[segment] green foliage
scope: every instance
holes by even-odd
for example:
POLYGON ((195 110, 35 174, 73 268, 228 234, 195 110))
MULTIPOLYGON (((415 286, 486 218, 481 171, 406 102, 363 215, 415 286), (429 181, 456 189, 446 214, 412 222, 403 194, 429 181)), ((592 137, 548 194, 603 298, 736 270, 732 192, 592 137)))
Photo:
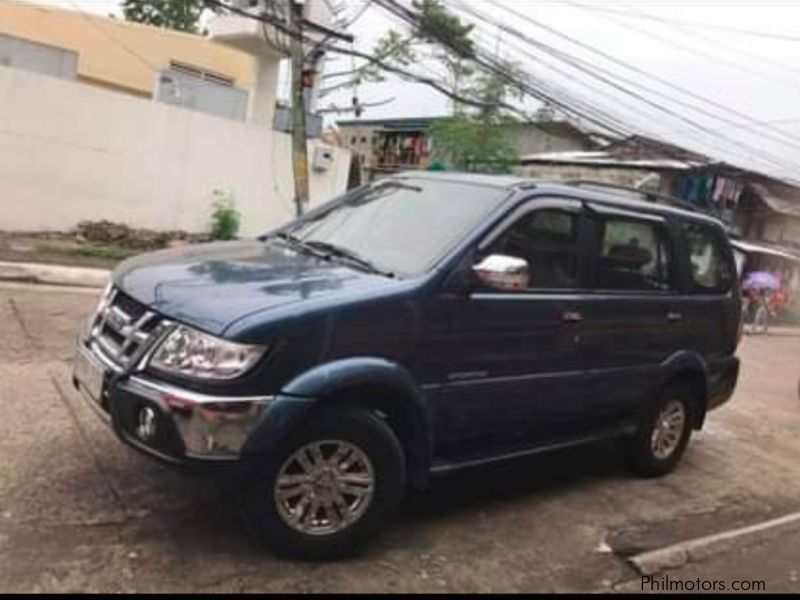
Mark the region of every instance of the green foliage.
POLYGON ((418 37, 429 43, 439 44, 461 58, 472 58, 475 54, 474 44, 470 37, 474 24, 462 24, 459 18, 447 10, 440 0, 414 0, 412 4, 419 16, 419 23, 414 32, 418 37))
POLYGON ((494 122, 487 122, 465 115, 458 115, 451 118, 434 122, 430 130, 430 136, 433 142, 433 160, 443 161, 455 168, 464 171, 476 171, 502 173, 507 173, 518 160, 517 152, 509 142, 507 129, 494 122))
POLYGON ((234 201, 231 195, 220 190, 215 190, 213 194, 214 199, 212 204, 213 208, 210 235, 213 240, 230 240, 235 239, 240 227, 241 217, 240 213, 236 210, 234 201))
POLYGON ((123 13, 126 20, 139 23, 193 33, 199 33, 198 25, 199 20, 206 7, 203 0, 122 0, 123 13))
MULTIPOLYGON (((415 64, 417 57, 413 47, 414 37, 406 37, 394 30, 389 30, 386 35, 378 40, 372 51, 372 55, 379 61, 390 63, 395 66, 406 67, 415 64)), ((361 79, 365 81, 380 82, 386 80, 382 75, 381 67, 373 63, 369 63, 360 70, 361 79)))
POLYGON ((500 105, 506 102, 510 96, 521 98, 522 94, 511 82, 518 67, 515 63, 505 63, 501 72, 511 75, 507 78, 501 74, 481 72, 474 75, 468 73, 469 83, 462 91, 472 97, 480 100, 485 106, 469 110, 457 110, 452 118, 436 122, 431 126, 430 135, 433 141, 433 157, 459 170, 508 173, 518 161, 518 154, 509 137, 510 130, 516 121, 506 115, 500 105))
MULTIPOLYGON (((395 67, 406 68, 418 62, 418 54, 414 49, 421 45, 433 46, 440 50, 436 58, 446 66, 449 76, 448 86, 456 91, 462 82, 473 75, 474 71, 467 61, 475 56, 474 44, 470 36, 475 25, 463 24, 457 16, 449 12, 440 0, 414 0, 413 5, 418 17, 418 23, 403 33, 390 29, 385 36, 378 41, 373 49, 372 55, 381 62, 395 67)), ((382 81, 381 67, 374 64, 367 64, 358 71, 362 79, 368 81, 382 81)))

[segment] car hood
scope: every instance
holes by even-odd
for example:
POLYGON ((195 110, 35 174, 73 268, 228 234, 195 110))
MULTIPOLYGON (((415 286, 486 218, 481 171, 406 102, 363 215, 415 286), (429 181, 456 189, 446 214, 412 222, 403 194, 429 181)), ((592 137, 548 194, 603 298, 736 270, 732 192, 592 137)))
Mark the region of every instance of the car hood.
POLYGON ((340 262, 317 257, 291 247, 280 241, 218 242, 148 253, 123 262, 114 273, 114 282, 126 293, 164 315, 220 336, 236 319, 289 304, 307 303, 357 288, 367 290, 391 285, 394 280, 352 268, 340 262))

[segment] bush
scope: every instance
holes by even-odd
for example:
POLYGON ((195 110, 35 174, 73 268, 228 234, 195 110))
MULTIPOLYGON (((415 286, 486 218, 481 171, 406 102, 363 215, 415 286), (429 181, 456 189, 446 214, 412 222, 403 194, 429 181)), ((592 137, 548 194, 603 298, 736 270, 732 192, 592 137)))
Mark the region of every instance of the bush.
POLYGON ((230 240, 235 239, 239 230, 241 218, 240 213, 236 210, 234 200, 230 194, 216 189, 213 194, 214 198, 212 205, 213 209, 210 235, 213 240, 230 240))

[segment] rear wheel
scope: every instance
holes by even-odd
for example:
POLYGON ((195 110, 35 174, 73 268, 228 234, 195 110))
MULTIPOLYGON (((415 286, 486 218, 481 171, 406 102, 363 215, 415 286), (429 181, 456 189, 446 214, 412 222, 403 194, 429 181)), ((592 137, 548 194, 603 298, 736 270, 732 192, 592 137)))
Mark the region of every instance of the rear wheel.
POLYGON ((310 558, 326 558, 346 553, 374 533, 398 505, 405 487, 405 467, 402 448, 390 428, 378 417, 366 409, 340 407, 336 409, 325 409, 310 417, 308 425, 272 452, 252 473, 254 481, 246 490, 244 506, 247 521, 266 542, 280 554, 310 558))
POLYGON ((643 417, 634 436, 628 440, 631 465, 635 473, 648 477, 655 477, 664 475, 674 470, 681 458, 691 435, 695 411, 694 397, 686 386, 670 386, 665 390, 656 406, 643 417))

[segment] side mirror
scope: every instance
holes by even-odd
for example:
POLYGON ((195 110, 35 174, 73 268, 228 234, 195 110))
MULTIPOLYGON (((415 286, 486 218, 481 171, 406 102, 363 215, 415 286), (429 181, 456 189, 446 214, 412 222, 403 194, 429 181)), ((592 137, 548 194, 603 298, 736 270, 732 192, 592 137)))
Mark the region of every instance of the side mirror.
POLYGON ((517 291, 527 287, 530 279, 530 271, 528 261, 521 258, 498 254, 493 254, 486 257, 472 267, 472 272, 483 285, 496 289, 506 291, 517 291))

